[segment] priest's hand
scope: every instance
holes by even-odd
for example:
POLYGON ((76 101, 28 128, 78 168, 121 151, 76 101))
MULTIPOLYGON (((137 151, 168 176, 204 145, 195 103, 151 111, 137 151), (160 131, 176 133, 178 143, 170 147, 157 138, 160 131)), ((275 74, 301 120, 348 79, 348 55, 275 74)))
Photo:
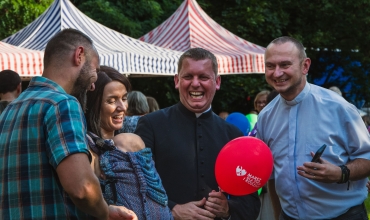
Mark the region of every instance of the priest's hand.
POLYGON ((209 196, 205 204, 205 209, 209 211, 215 215, 220 218, 227 219, 230 215, 228 203, 228 201, 225 195, 221 192, 216 192, 215 190, 211 190, 213 191, 209 193, 209 196))
POLYGON ((174 206, 172 210, 172 213, 175 220, 179 219, 183 220, 187 220, 187 219, 191 220, 196 219, 203 220, 207 220, 214 219, 216 216, 212 213, 209 211, 202 208, 205 204, 207 199, 203 198, 202 200, 198 201, 191 202, 184 204, 179 204, 174 206))

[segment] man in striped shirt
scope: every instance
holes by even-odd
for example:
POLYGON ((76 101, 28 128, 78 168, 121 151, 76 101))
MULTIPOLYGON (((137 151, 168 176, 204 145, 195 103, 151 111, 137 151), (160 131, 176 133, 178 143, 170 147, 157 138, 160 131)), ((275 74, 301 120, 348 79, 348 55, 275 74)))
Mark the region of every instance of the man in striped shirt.
POLYGON ((110 206, 103 199, 98 180, 91 169, 89 159, 91 159, 86 140, 86 124, 83 112, 86 90, 93 90, 99 67, 99 57, 91 39, 81 32, 73 29, 65 29, 54 36, 45 48, 43 77, 33 77, 28 88, 17 99, 10 103, 8 107, 0 117, 0 219, 87 219, 92 216, 101 219, 106 219, 120 216, 124 219, 131 219, 134 217, 122 207, 110 206))

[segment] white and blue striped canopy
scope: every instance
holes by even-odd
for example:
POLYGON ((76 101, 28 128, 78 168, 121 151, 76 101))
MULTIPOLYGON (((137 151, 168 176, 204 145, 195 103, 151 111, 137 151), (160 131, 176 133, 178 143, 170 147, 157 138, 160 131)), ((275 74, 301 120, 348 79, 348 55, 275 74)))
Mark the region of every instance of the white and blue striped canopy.
POLYGON ((55 0, 53 4, 39 17, 29 25, 18 32, 1 41, 14 45, 29 49, 43 51, 50 38, 55 34, 66 28, 73 28, 81 31, 88 35, 93 41, 99 53, 100 59, 100 64, 110 66, 125 74, 162 75, 174 75, 177 71, 177 63, 181 53, 173 50, 163 48, 146 43, 117 32, 102 25, 89 18, 80 11, 68 0, 55 0))

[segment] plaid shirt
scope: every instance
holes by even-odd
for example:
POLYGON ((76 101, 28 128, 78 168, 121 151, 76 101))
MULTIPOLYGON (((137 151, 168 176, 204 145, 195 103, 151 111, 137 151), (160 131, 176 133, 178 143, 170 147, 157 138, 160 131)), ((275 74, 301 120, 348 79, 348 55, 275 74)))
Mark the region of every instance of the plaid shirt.
POLYGON ((69 95, 56 83, 43 77, 34 77, 31 81, 28 88, 17 99, 10 103, 8 107, 0 116, 0 215, 0 219, 87 219, 87 215, 78 210, 61 186, 55 169, 65 157, 75 153, 84 153, 89 154, 85 137, 86 133, 86 124, 83 112, 76 98, 69 95))

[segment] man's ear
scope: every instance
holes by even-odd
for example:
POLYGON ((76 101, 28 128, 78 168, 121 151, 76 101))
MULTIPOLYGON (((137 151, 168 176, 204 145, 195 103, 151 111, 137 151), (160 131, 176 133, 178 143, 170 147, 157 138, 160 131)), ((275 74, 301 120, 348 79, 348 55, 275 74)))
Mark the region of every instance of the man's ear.
POLYGON ((307 75, 311 64, 311 62, 310 58, 306 58, 303 63, 303 75, 307 75))
POLYGON ((216 77, 216 90, 219 90, 220 89, 221 81, 221 77, 222 76, 218 75, 216 77))
POLYGON ((18 95, 22 92, 22 82, 17 86, 16 90, 18 95))
POLYGON ((73 58, 74 64, 78 66, 84 63, 85 59, 85 51, 84 47, 80 46, 75 49, 73 58))
POLYGON ((175 74, 174 78, 175 88, 178 89, 179 87, 179 78, 178 74, 175 74))

